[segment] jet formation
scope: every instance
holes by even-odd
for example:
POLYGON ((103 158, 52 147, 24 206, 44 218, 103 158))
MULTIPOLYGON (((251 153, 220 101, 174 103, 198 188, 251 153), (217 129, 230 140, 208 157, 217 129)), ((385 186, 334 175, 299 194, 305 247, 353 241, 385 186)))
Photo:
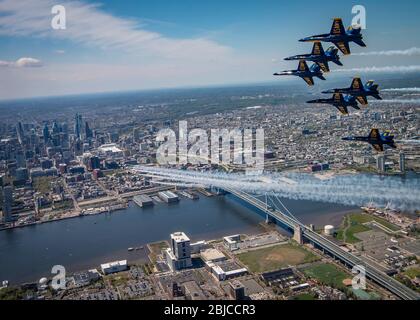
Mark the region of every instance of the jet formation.
MULTIPOLYGON (((274 73, 274 76, 287 76, 291 75, 300 77, 310 86, 314 85, 314 77, 325 80, 324 73, 330 72, 330 62, 343 66, 338 53, 339 49, 345 55, 351 55, 350 43, 355 43, 362 47, 366 47, 360 27, 350 26, 346 31, 341 18, 335 18, 332 25, 330 33, 311 36, 298 40, 301 42, 314 42, 311 54, 302 54, 288 57, 283 60, 290 61, 299 60, 299 64, 297 70, 290 70, 274 73), (321 42, 328 42, 334 44, 325 51, 324 50, 321 42), (314 62, 309 68, 307 64, 307 61, 314 62)), ((307 103, 314 104, 330 104, 339 110, 343 115, 349 115, 349 107, 360 111, 359 103, 363 106, 368 106, 368 96, 382 101, 377 85, 373 80, 367 81, 364 86, 360 77, 354 77, 350 87, 344 88, 339 88, 323 91, 322 94, 333 94, 331 98, 318 99, 307 101, 307 103)), ((368 137, 346 137, 341 139, 348 141, 360 141, 369 143, 379 152, 384 151, 384 145, 396 148, 394 140, 394 136, 387 132, 380 134, 378 129, 372 129, 368 137)))

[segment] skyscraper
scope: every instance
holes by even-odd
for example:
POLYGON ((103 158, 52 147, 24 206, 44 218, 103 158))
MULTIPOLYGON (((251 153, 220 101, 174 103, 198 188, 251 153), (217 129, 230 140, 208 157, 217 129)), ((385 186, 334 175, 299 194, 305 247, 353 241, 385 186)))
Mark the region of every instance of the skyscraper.
POLYGON ((176 232, 171 235, 171 248, 166 249, 165 254, 168 265, 172 271, 188 268, 192 266, 190 240, 185 233, 181 232, 176 232))
POLYGON ((80 139, 81 139, 82 129, 82 116, 78 114, 76 114, 75 119, 75 127, 74 131, 77 138, 80 139))
POLYGON ((43 135, 44 143, 47 143, 49 140, 50 136, 49 129, 47 123, 46 123, 43 130, 43 135))
POLYGON ((20 144, 23 144, 25 136, 24 137, 24 132, 23 127, 21 122, 18 122, 16 129, 17 133, 17 137, 20 144))
POLYGON ((400 152, 399 157, 399 168, 402 173, 404 173, 406 169, 406 163, 405 154, 404 152, 400 152))
POLYGON ((384 173, 385 171, 385 156, 383 155, 378 155, 377 158, 377 168, 380 173, 384 173))
POLYGON ((93 137, 93 133, 89 126, 88 122, 86 120, 85 125, 85 138, 88 139, 94 138, 93 137))

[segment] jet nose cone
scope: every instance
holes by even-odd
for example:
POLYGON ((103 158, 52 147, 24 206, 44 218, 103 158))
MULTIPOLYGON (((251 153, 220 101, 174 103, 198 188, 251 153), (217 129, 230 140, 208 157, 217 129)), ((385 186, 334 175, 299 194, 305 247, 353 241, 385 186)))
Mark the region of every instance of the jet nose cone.
POLYGON ((327 91, 323 91, 320 93, 325 94, 329 94, 333 92, 330 90, 325 90, 327 91))
POLYGON ((291 57, 288 57, 284 58, 284 60, 289 61, 291 60, 291 57))
POLYGON ((306 41, 306 38, 301 38, 303 39, 299 39, 299 42, 303 42, 306 41))

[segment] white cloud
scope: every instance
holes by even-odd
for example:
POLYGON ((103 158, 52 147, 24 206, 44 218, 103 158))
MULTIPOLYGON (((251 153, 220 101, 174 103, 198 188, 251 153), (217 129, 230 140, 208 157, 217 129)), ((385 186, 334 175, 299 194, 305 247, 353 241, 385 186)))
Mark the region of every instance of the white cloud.
POLYGON ((166 37, 161 34, 144 29, 139 21, 117 17, 101 10, 99 4, 87 4, 81 1, 65 1, 61 3, 66 9, 66 30, 53 30, 51 26, 51 9, 57 2, 52 0, 0 0, 0 35, 9 36, 26 36, 46 38, 53 38, 73 41, 88 46, 99 47, 105 49, 111 48, 153 57, 161 57, 172 59, 204 60, 209 58, 216 59, 224 58, 232 52, 230 48, 204 38, 178 39, 166 37))
POLYGON ((19 68, 36 67, 40 67, 43 65, 41 61, 37 59, 29 57, 23 57, 15 61, 0 61, 0 67, 15 67, 19 68))
POLYGON ((19 59, 15 62, 15 66, 18 67, 40 67, 42 66, 42 62, 40 60, 33 58, 28 57, 24 57, 19 59))
POLYGON ((414 47, 412 47, 412 48, 404 50, 397 50, 377 51, 368 52, 356 53, 352 55, 361 56, 413 56, 420 55, 420 48, 414 47))

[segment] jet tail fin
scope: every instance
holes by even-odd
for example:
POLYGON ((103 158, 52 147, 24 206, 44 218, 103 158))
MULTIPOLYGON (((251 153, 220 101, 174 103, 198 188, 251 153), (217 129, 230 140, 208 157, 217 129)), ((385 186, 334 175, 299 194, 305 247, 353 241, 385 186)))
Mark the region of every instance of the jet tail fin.
POLYGON ((340 18, 335 18, 332 25, 330 33, 332 35, 341 35, 345 34, 345 29, 343 25, 342 19, 340 18))
POLYGON ((368 137, 370 139, 371 139, 375 140, 379 138, 380 134, 378 129, 372 129, 368 137))
POLYGON ((355 77, 354 79, 353 77, 353 80, 351 84, 351 89, 358 90, 363 89, 363 85, 360 78, 359 77, 355 77))
POLYGON ((313 46, 312 53, 312 55, 316 55, 319 56, 319 55, 323 56, 325 53, 322 46, 320 42, 315 42, 313 46))

